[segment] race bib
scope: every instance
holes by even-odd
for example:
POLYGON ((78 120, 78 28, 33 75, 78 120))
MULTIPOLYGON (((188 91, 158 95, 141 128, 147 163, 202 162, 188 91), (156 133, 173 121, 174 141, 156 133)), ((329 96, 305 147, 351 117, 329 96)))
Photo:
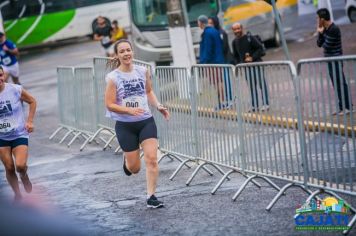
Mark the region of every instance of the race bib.
POLYGON ((4 57, 2 61, 4 65, 9 65, 11 62, 11 58, 9 57, 5 57, 5 59, 4 57))
POLYGON ((1 119, 0 126, 0 133, 8 133, 13 131, 17 128, 18 124, 17 126, 17 121, 13 118, 3 118, 5 119, 1 119))
POLYGON ((111 41, 109 36, 104 36, 106 37, 103 37, 101 41, 103 45, 110 43, 110 41, 111 41))
POLYGON ((143 108, 143 109, 148 111, 149 109, 147 101, 144 97, 138 96, 131 96, 123 100, 123 105, 127 107, 138 108, 143 108))

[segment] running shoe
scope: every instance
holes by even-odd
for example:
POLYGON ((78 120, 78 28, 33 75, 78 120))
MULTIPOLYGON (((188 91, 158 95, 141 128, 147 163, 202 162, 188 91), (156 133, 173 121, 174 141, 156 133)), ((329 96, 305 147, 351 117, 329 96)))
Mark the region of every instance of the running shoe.
POLYGON ((154 195, 151 195, 150 198, 147 199, 147 207, 150 208, 160 208, 164 207, 164 206, 163 202, 159 201, 154 195))

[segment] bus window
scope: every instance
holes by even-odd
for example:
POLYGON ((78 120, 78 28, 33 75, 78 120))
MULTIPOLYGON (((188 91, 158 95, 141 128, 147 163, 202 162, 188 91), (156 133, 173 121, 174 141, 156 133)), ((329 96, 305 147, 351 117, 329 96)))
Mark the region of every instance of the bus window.
POLYGON ((135 0, 133 1, 132 2, 132 11, 133 19, 137 26, 160 26, 158 25, 166 26, 168 23, 168 21, 166 13, 166 1, 164 0, 135 0))
MULTIPOLYGON (((166 28, 168 25, 167 11, 166 4, 166 0, 131 0, 131 10, 133 20, 136 26, 140 28, 151 27, 161 28, 166 28)), ((217 15, 218 11, 218 7, 217 0, 187 0, 186 3, 188 14, 189 21, 192 25, 196 26, 196 21, 199 15, 203 14, 208 16, 212 16, 217 15)))

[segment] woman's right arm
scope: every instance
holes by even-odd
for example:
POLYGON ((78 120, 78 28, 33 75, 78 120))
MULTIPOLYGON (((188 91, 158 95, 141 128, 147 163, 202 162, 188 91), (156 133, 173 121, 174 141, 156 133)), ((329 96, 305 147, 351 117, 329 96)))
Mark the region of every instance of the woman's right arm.
POLYGON ((118 113, 127 114, 135 116, 141 115, 144 113, 144 109, 140 108, 132 108, 118 105, 117 103, 116 105, 116 86, 112 80, 108 80, 105 93, 105 104, 107 108, 109 111, 118 113))

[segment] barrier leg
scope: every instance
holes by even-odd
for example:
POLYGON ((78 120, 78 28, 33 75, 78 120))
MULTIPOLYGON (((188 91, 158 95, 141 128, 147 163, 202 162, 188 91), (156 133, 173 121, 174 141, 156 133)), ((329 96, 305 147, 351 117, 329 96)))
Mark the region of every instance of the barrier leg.
POLYGON ((90 144, 103 129, 104 131, 104 128, 99 128, 94 134, 88 141, 90 144))
POLYGON ((116 135, 112 135, 108 141, 106 143, 103 148, 103 150, 104 152, 109 145, 110 147, 110 143, 116 138, 116 135))
POLYGON ((49 140, 51 140, 56 136, 58 132, 64 128, 65 127, 61 126, 57 128, 52 134, 51 136, 50 134, 49 140))
POLYGON ((116 153, 116 154, 120 151, 121 147, 119 146, 115 149, 114 153, 116 153))
POLYGON ((356 215, 354 215, 354 216, 351 220, 347 226, 350 228, 348 230, 344 230, 343 233, 345 235, 347 235, 353 226, 356 222, 356 215))
POLYGON ((251 181, 255 178, 260 178, 264 180, 274 188, 278 191, 280 191, 280 188, 272 181, 268 178, 263 176, 253 175, 254 176, 250 176, 243 184, 235 194, 232 199, 234 202, 237 198, 242 192, 250 181, 251 181))
MULTIPOLYGON (((189 185, 200 169, 204 167, 204 165, 208 164, 210 163, 203 163, 199 165, 192 174, 190 178, 187 180, 186 185, 186 186, 190 186, 189 185)), ((211 172, 210 175, 211 176, 214 174, 211 172)))
POLYGON ((90 135, 89 137, 85 138, 85 140, 81 147, 80 146, 80 151, 82 151, 87 144, 88 144, 90 139, 91 139, 90 135))
MULTIPOLYGON (((158 162, 159 164, 161 160, 166 156, 170 158, 172 160, 176 159, 180 162, 183 162, 183 159, 175 155, 170 153, 167 153, 163 155, 158 162)), ((192 167, 187 164, 184 165, 188 168, 190 168, 192 167)))
MULTIPOLYGON (((225 180, 227 176, 228 176, 232 173, 236 172, 242 175, 243 177, 248 178, 249 176, 239 171, 235 170, 230 170, 229 172, 225 173, 225 174, 220 180, 218 183, 211 192, 211 194, 215 194, 218 189, 222 184, 225 180)), ((250 181, 259 188, 261 188, 261 186, 257 181, 253 180, 250 181)))
POLYGON ((66 138, 73 132, 75 131, 73 130, 68 130, 68 131, 60 141, 59 144, 63 143, 66 138))
POLYGON ((172 162, 173 160, 173 159, 169 153, 166 153, 164 154, 159 158, 158 163, 159 163, 166 157, 170 158, 172 162))
MULTIPOLYGON (((209 163, 211 164, 209 165, 211 165, 220 173, 224 176, 225 174, 225 172, 218 166, 214 164, 209 163)), ((227 175, 226 179, 230 181, 231 180, 227 175)))
POLYGON ((248 179, 247 178, 243 184, 235 194, 232 199, 234 202, 237 198, 241 193, 247 185, 252 179, 257 177, 257 175, 252 175, 254 176, 250 176, 248 179))
MULTIPOLYGON (((276 203, 280 198, 280 197, 286 193, 286 189, 287 190, 291 187, 298 187, 302 189, 305 192, 310 195, 312 194, 312 191, 306 188, 304 185, 292 183, 288 183, 283 187, 269 204, 266 208, 267 211, 270 211, 276 203)), ((315 197, 319 200, 320 200, 319 197, 315 197)))
POLYGON ((80 135, 82 134, 79 130, 78 133, 76 133, 72 139, 67 145, 69 148, 70 146, 79 136, 80 135))
POLYGON ((211 192, 212 195, 216 194, 215 193, 225 180, 231 173, 235 172, 235 170, 231 170, 225 173, 225 174, 220 180, 211 192))
POLYGON ((183 161, 177 168, 174 172, 169 178, 171 180, 173 180, 177 174, 181 169, 184 165, 186 165, 187 162, 194 162, 194 160, 186 159, 188 160, 183 161))

